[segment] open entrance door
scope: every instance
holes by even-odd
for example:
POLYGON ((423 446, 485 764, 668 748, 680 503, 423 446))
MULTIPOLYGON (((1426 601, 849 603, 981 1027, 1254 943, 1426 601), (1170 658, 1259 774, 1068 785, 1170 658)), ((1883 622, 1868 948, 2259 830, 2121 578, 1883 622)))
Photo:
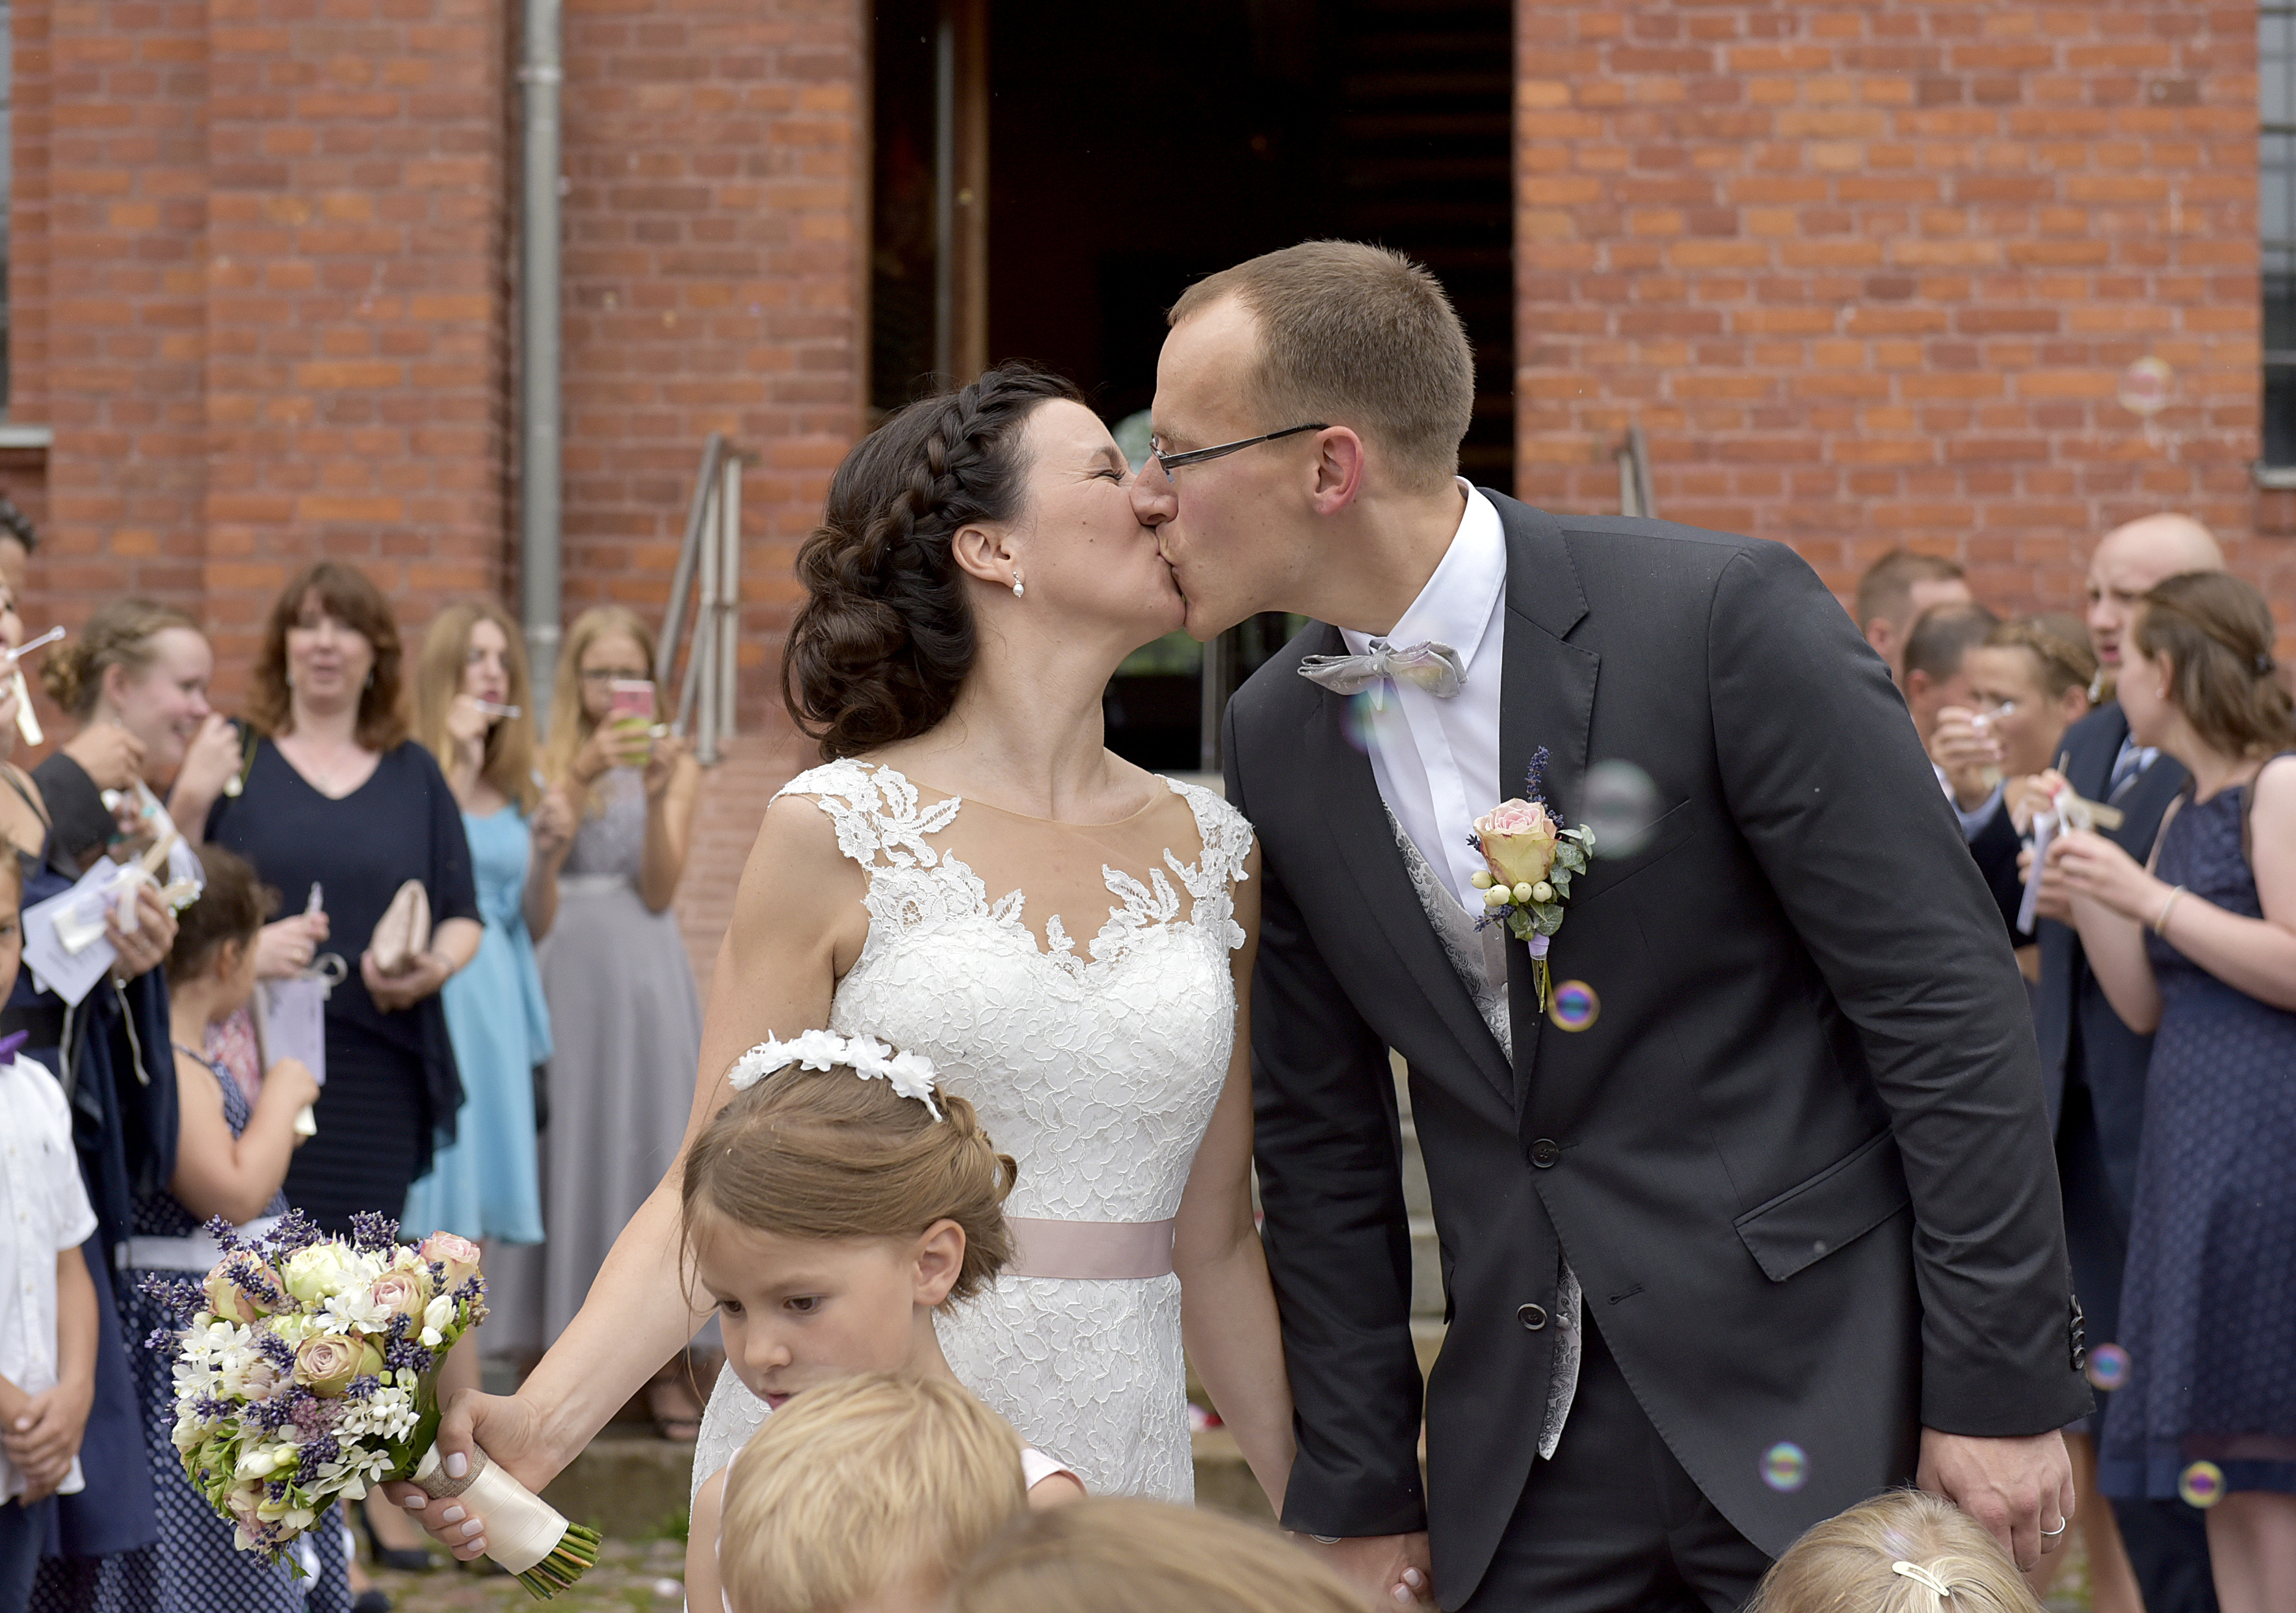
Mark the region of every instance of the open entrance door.
MULTIPOLYGON (((1439 274, 1458 306, 1476 350, 1480 397, 1462 467, 1472 481, 1511 491, 1513 482, 1513 0, 1178 0, 1148 10, 1078 5, 1071 0, 882 0, 876 12, 872 403, 887 409, 931 389, 934 374, 970 375, 996 358, 1025 357, 1070 376, 1115 427, 1148 407, 1166 309, 1193 279, 1260 252, 1319 236, 1376 241, 1410 254, 1439 274)), ((1213 647, 1175 638, 1136 654, 1110 687, 1110 745, 1142 764, 1169 771, 1216 767, 1217 714, 1229 690, 1284 641, 1288 625, 1280 617, 1247 623, 1213 647)))

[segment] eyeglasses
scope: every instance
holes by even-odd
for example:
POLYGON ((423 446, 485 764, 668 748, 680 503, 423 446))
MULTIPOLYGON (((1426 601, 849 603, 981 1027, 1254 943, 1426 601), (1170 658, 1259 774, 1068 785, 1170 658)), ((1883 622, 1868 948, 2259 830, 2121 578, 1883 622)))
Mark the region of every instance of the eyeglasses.
POLYGON ((1252 446, 1279 440, 1307 432, 1328 429, 1326 423, 1309 423, 1287 428, 1262 435, 1202 449, 1175 453, 1165 452, 1157 439, 1152 438, 1150 455, 1143 468, 1151 464, 1156 465, 1168 481, 1170 472, 1183 466, 1202 463, 1234 453, 1252 446))

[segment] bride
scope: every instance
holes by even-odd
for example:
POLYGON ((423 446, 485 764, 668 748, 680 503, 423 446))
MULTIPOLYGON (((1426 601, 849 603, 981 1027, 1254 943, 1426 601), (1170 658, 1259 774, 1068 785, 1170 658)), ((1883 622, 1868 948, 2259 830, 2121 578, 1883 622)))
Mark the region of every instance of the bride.
MULTIPOLYGON (((1151 532, 1134 518, 1123 453, 1066 381, 1016 366, 895 414, 845 458, 797 567, 805 589, 783 667, 785 699, 825 759, 773 799, 749 860, 713 981, 688 1141, 729 1095, 725 1072, 750 1045, 824 1025, 928 1055, 1021 1168, 1008 1206, 1019 1257, 993 1291, 941 1323, 955 1372, 1034 1444, 1070 1464, 1092 1491, 1190 1499, 1193 1474, 1182 1344, 1278 1513, 1292 1456, 1292 1412, 1271 1290, 1251 1210, 1248 1001, 1258 918, 1258 854, 1245 820, 1210 792, 1143 771, 1104 749, 1101 694, 1126 654, 1182 624, 1185 605, 1151 532)), ((626 1228, 576 1319, 513 1398, 463 1394, 443 1420, 442 1452, 478 1445, 538 1491, 708 1318, 679 1275, 679 1163, 626 1228)), ((713 1394, 695 1466, 696 1483, 719 1467, 766 1413, 728 1370, 713 1394)), ((464 1559, 484 1540, 440 1518, 424 1521, 464 1559)))

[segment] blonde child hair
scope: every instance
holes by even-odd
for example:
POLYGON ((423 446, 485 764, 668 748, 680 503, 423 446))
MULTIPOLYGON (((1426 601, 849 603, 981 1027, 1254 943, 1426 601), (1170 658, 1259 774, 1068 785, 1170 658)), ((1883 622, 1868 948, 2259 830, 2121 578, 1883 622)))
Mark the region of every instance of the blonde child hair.
POLYGON ((1949 1502, 1923 1492, 1903 1488, 1881 1494, 1816 1526, 1804 1534, 1769 1570, 1746 1613, 2043 1613, 2042 1607, 2002 1548, 1989 1533, 1949 1502))
POLYGON ((654 635, 636 613, 619 605, 601 605, 584 610, 567 629, 560 650, 554 679, 551 712, 542 769, 549 783, 565 787, 578 810, 587 815, 598 811, 592 790, 577 785, 571 776, 572 764, 597 723, 588 712, 582 694, 581 661, 594 643, 608 636, 628 636, 638 646, 650 669, 658 656, 654 635))
POLYGON ((1027 1506, 1020 1441, 1011 1428, 962 1387, 938 1381, 873 1372, 808 1390, 767 1420, 727 1469, 718 1558, 730 1613, 839 1613, 869 1598, 883 1608, 891 1597, 912 1597, 920 1613, 938 1606, 949 1581, 976 1551, 1027 1506))
POLYGON ((1209 1511, 1136 1498, 1084 1499, 1018 1521, 973 1559, 949 1592, 949 1613, 1365 1613, 1365 1599, 1349 1581, 1269 1529, 1209 1511))

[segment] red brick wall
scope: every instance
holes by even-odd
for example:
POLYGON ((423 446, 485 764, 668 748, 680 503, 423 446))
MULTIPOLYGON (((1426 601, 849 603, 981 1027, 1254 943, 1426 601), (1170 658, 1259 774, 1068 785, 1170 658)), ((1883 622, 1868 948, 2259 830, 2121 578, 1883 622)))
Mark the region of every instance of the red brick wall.
POLYGON ((2296 545, 2256 532, 2292 524, 2251 490, 2259 395, 2255 8, 2177 0, 2095 0, 2050 8, 1959 0, 1816 0, 1685 4, 1677 0, 1524 0, 1518 12, 1520 479, 1527 498, 1570 509, 1617 509, 1612 448, 1632 420, 1650 434, 1658 511, 1668 518, 1792 541, 1840 591, 1897 542, 1959 556, 1980 595, 2002 609, 2062 608, 2076 598, 2089 542, 2112 523, 2160 508, 2189 510, 2226 537, 2234 566, 2296 612, 2296 545), (2150 429, 2116 400, 2122 372, 2148 355, 2172 367, 2171 400, 2150 429))
POLYGON ((566 12, 565 564, 568 612, 613 600, 660 621, 702 442, 715 430, 757 456, 744 481, 744 720, 767 719, 764 693, 795 594, 789 578, 796 543, 816 520, 830 472, 856 435, 863 408, 866 47, 865 10, 846 0, 570 0, 566 12))

